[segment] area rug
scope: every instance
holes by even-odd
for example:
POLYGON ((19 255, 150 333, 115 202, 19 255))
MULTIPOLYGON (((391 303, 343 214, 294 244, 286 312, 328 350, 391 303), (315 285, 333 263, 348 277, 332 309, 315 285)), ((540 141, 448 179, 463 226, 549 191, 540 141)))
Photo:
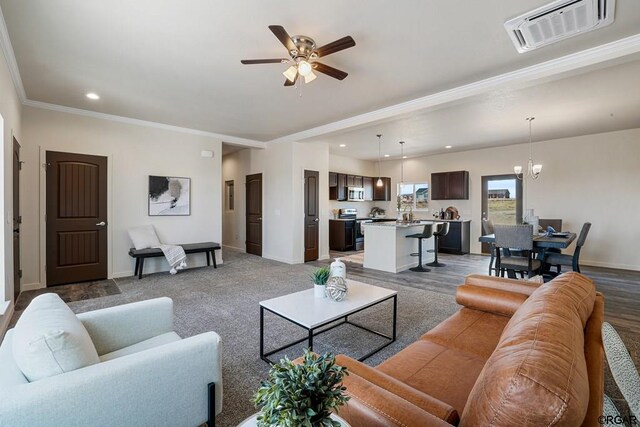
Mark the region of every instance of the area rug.
MULTIPOLYGON (((223 346, 223 411, 216 421, 219 426, 234 426, 257 410, 249 400, 268 371, 268 364, 259 358, 259 301, 283 295, 311 287, 309 276, 314 267, 306 265, 289 265, 225 249, 224 256, 225 262, 216 269, 211 267, 188 270, 173 276, 166 273, 148 275, 139 280, 134 278, 116 279, 121 294, 70 303, 70 307, 77 313, 137 301, 164 296, 173 298, 175 310, 175 329, 181 336, 186 337, 212 330, 221 335, 223 346)), ((400 350, 456 311, 457 307, 451 296, 369 280, 371 284, 398 290, 398 310, 397 341, 369 359, 367 363, 376 365, 400 350)), ((351 326, 343 325, 314 339, 314 350, 319 352, 330 351, 359 357, 381 344, 380 338, 351 326)), ((272 315, 266 315, 265 320, 265 343, 270 349, 305 336, 304 330, 272 315)), ((352 320, 382 331, 390 331, 392 307, 391 301, 352 316, 352 320)), ((302 354, 303 344, 271 357, 276 360, 285 354, 292 359, 302 354)))

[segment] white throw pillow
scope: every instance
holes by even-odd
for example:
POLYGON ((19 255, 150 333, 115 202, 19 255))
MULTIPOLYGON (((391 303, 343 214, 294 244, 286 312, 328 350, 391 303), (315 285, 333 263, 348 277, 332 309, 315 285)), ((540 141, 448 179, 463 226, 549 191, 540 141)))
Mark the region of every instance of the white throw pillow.
POLYGON ((136 250, 157 247, 161 244, 154 229, 153 225, 146 225, 129 229, 128 233, 133 244, 136 250))
POLYGON ((12 348, 14 360, 29 382, 71 371, 100 362, 96 349, 87 331, 82 323, 57 294, 47 293, 34 298, 18 320, 14 329, 12 348))

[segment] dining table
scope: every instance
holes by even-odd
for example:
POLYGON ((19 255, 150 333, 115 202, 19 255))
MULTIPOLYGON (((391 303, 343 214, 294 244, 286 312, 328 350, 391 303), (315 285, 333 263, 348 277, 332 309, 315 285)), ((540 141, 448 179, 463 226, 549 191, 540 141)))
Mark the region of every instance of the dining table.
MULTIPOLYGON (((548 233, 544 232, 533 237, 533 246, 537 253, 537 258, 544 262, 546 251, 550 249, 564 249, 571 245, 571 244, 576 238, 578 234, 571 232, 563 233, 559 236, 549 235, 548 233)), ((486 243, 490 244, 495 243, 495 234, 488 234, 479 237, 479 241, 482 243, 486 243)), ((542 271, 547 273, 549 267, 547 264, 544 264, 542 271)), ((510 277, 515 277, 513 272, 508 272, 510 277)), ((500 275, 499 274, 496 270, 496 275, 500 275)))
MULTIPOLYGON (((578 234, 571 232, 566 233, 566 236, 550 236, 545 232, 534 236, 533 241, 534 248, 541 249, 547 249, 551 248, 562 249, 567 248, 576 238, 578 234)), ((482 243, 495 243, 495 235, 493 234, 480 236, 479 241, 482 243)))

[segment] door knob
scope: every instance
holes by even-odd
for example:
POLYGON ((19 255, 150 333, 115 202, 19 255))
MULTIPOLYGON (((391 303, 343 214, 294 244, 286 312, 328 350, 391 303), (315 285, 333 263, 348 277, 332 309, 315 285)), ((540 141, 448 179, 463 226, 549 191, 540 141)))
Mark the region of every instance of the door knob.
POLYGON ((97 222, 96 226, 106 226, 106 222, 104 221, 102 221, 98 223, 97 222))
POLYGON ((318 222, 319 220, 319 218, 315 218, 315 220, 313 221, 318 222))
POLYGON ((257 219, 258 221, 262 221, 262 217, 258 217, 257 219))

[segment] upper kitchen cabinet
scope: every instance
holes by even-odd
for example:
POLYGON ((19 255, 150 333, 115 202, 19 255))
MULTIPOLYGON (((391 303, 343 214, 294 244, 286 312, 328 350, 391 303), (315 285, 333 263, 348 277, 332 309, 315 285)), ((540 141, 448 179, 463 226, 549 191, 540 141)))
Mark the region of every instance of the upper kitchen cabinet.
POLYGON ((454 172, 431 173, 431 200, 469 200, 469 175, 468 171, 453 171, 454 172))
POLYGON ((387 177, 381 177, 383 184, 382 186, 377 186, 377 182, 378 178, 373 178, 373 201, 391 201, 391 178, 387 177))
POLYGON ((355 187, 362 188, 363 186, 363 176, 347 175, 347 187, 355 187))
POLYGON ((363 177, 363 184, 365 199, 365 201, 372 201, 373 199, 373 194, 374 190, 373 189, 374 185, 373 178, 371 177, 363 177))
POLYGON ((347 175, 333 172, 329 172, 329 196, 330 200, 344 201, 347 200, 347 175))

